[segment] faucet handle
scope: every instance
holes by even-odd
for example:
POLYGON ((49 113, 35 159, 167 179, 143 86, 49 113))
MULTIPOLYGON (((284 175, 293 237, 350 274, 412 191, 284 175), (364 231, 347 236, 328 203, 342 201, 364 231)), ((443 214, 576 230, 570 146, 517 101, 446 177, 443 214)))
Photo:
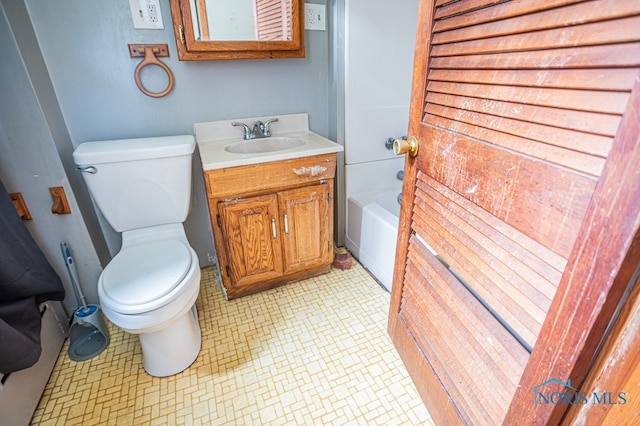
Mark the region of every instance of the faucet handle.
POLYGON ((278 118, 274 118, 266 121, 263 125, 263 132, 265 136, 271 136, 269 126, 272 122, 277 122, 279 121, 278 118))
POLYGON ((240 122, 232 122, 231 125, 234 126, 242 126, 244 129, 244 138, 245 140, 253 138, 252 137, 252 131, 249 127, 249 126, 244 123, 240 122))

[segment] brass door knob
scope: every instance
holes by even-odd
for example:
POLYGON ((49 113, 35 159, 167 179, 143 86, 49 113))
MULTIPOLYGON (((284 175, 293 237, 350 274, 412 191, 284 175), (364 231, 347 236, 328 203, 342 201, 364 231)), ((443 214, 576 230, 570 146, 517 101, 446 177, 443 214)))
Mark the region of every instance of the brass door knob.
POLYGON ((411 136, 408 140, 398 139, 394 140, 393 145, 394 154, 399 155, 404 154, 408 152, 411 157, 417 156, 419 149, 419 144, 417 139, 415 136, 411 136))

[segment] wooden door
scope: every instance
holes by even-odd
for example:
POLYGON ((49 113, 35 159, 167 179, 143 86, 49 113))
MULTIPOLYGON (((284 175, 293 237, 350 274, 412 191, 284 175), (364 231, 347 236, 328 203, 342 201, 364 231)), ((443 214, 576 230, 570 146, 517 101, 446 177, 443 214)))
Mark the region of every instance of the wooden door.
POLYGON ((254 0, 253 5, 254 8, 256 40, 260 41, 283 40, 291 40, 291 29, 292 25, 291 14, 291 0, 254 0))
POLYGON ((233 293, 239 292, 241 288, 282 275, 283 268, 280 241, 278 234, 279 227, 277 223, 277 199, 275 194, 256 197, 220 202, 218 208, 223 238, 226 243, 227 273, 234 288, 233 293))
POLYGON ((640 149, 638 140, 640 45, 640 2, 632 0, 571 1, 420 0, 409 131, 420 143, 417 157, 407 157, 399 236, 388 330, 433 417, 437 424, 529 424, 560 423, 568 406, 561 404, 534 404, 534 391, 540 384, 550 391, 563 392, 565 383, 578 390, 640 258, 638 235, 640 211, 640 149))
POLYGON ((330 184, 323 184, 295 189, 278 193, 279 210, 280 214, 283 251, 284 271, 288 273, 308 269, 325 264, 330 263, 332 252, 331 237, 333 233, 331 225, 330 215, 333 211, 329 194, 332 189, 330 184))

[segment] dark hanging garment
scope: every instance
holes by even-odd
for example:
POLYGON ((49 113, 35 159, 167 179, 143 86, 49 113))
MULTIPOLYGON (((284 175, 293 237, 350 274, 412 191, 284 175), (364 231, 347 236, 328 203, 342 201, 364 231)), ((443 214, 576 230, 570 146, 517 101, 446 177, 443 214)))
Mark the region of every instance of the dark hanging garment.
POLYGON ((20 219, 4 186, 0 181, 0 373, 6 374, 33 366, 38 360, 41 353, 40 333, 41 319, 39 304, 48 300, 63 300, 64 290, 61 281, 20 219))

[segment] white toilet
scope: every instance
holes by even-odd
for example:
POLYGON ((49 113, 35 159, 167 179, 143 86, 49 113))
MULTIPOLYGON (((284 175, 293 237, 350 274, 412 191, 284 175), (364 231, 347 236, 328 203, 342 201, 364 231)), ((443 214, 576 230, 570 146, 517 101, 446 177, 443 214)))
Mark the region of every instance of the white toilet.
POLYGON ((168 376, 181 372, 194 362, 201 348, 201 335, 195 303, 200 287, 200 270, 197 255, 188 242, 182 223, 186 219, 190 205, 192 157, 195 147, 193 136, 162 137, 90 142, 81 144, 73 153, 74 162, 82 172, 93 199, 113 229, 122 233, 122 248, 104 269, 98 281, 98 294, 103 312, 110 321, 124 331, 139 335, 143 356, 143 368, 152 376, 168 376))

